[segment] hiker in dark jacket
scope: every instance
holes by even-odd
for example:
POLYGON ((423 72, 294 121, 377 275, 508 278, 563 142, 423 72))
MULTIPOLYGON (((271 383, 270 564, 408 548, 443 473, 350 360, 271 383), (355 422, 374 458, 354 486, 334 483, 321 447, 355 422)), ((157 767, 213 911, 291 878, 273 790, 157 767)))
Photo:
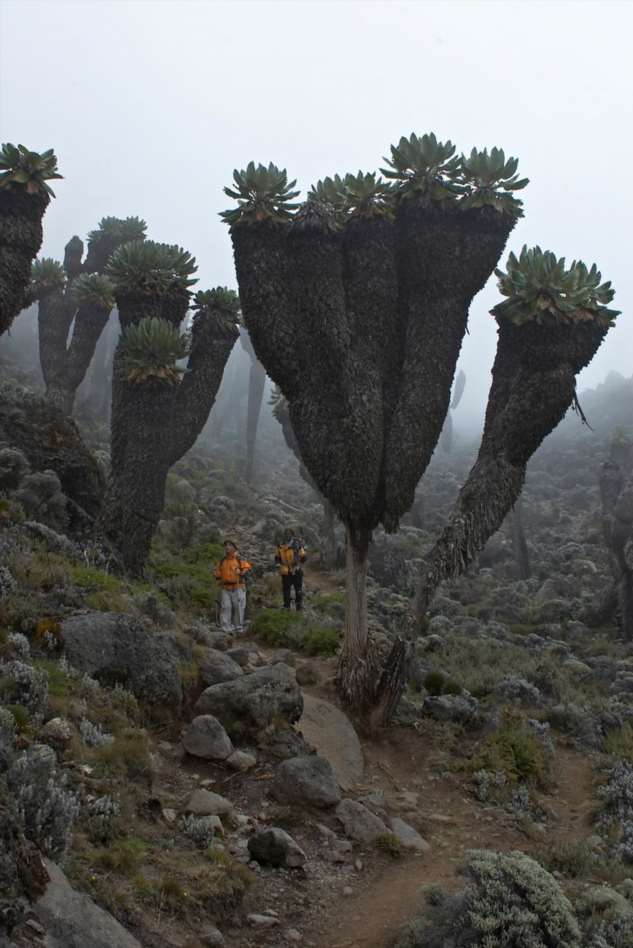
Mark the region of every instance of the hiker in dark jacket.
POLYGON ((277 548, 275 561, 278 566, 282 582, 283 605, 285 609, 291 609, 291 594, 293 587, 295 594, 295 607, 298 612, 302 609, 303 595, 303 571, 302 567, 306 557, 303 541, 296 537, 292 529, 285 530, 284 541, 277 548))

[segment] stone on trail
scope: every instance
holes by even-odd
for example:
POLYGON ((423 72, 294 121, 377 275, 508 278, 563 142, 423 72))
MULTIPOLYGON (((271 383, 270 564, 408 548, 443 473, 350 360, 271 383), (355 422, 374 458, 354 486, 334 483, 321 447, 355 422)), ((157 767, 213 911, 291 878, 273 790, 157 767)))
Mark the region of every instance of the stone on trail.
POLYGON ((327 760, 317 755, 290 758, 282 762, 277 770, 271 786, 271 792, 277 801, 283 804, 307 804, 319 807, 330 807, 335 805, 341 800, 341 792, 332 768, 327 760))
POLYGON ((202 693, 195 707, 196 714, 213 714, 222 723, 233 740, 257 735, 280 717, 293 724, 300 716, 303 709, 303 698, 293 669, 283 664, 261 668, 233 680, 211 686, 202 693))
POLYGON ((228 653, 212 648, 208 648, 205 653, 199 664, 199 671, 202 684, 207 687, 223 682, 230 681, 243 675, 244 673, 243 669, 228 653))
POLYGON ((190 755, 204 759, 223 761, 230 757, 234 749, 231 741, 221 723, 213 715, 201 715, 193 719, 185 728, 182 733, 182 743, 184 748, 190 755))
POLYGON ((363 778, 364 764, 360 742, 353 726, 347 716, 339 709, 328 701, 304 693, 304 710, 297 726, 309 744, 315 747, 318 753, 329 761, 339 784, 345 791, 351 790, 354 785, 363 778))
POLYGON ((219 816, 230 815, 234 812, 233 804, 229 800, 214 792, 203 789, 197 789, 191 795, 184 809, 186 813, 191 813, 198 816, 208 816, 215 815, 219 816))
POLYGON ((343 799, 336 808, 335 814, 342 824, 346 835, 357 842, 364 844, 371 844, 380 836, 389 832, 388 828, 385 823, 359 802, 349 799, 343 799))
POLYGON ((404 849, 413 850, 419 852, 428 852, 431 848, 430 844, 411 826, 398 817, 394 817, 390 820, 391 830, 398 839, 401 845, 404 849))
POLYGON ((248 848, 252 858, 261 863, 292 868, 302 867, 306 861, 306 855, 293 838, 281 828, 271 827, 253 834, 248 841, 248 848))
POLYGON ((257 762, 256 757, 252 754, 242 751, 236 750, 227 758, 226 762, 233 770, 238 771, 245 772, 256 766, 257 762))

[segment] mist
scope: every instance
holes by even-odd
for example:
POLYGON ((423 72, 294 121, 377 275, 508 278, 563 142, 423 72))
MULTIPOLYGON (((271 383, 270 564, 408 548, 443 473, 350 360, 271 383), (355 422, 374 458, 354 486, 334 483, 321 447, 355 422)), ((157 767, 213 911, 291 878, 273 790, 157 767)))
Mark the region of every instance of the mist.
MULTIPOLYGON (((599 265, 616 288, 615 306, 624 311, 590 366, 579 377, 579 389, 596 386, 611 369, 629 375, 633 333, 627 316, 631 295, 628 237, 631 197, 614 165, 614 152, 627 155, 632 143, 631 105, 633 89, 628 50, 633 11, 629 3, 292 3, 5 2, 0 7, 0 119, 4 138, 38 149, 54 146, 64 178, 47 213, 42 254, 59 259, 71 234, 85 235, 106 214, 143 216, 152 239, 180 244, 196 255, 201 287, 236 284, 229 236, 217 213, 230 203, 221 190, 250 159, 285 166, 304 191, 318 178, 337 172, 378 169, 390 144, 406 133, 432 131, 463 149, 496 145, 520 159, 519 171, 531 179, 523 196, 526 211, 510 237, 507 250, 519 251, 524 243, 599 265)), ((484 408, 495 345, 495 323, 487 312, 498 298, 494 277, 473 303, 460 362, 469 379, 458 417, 478 424, 484 408)))

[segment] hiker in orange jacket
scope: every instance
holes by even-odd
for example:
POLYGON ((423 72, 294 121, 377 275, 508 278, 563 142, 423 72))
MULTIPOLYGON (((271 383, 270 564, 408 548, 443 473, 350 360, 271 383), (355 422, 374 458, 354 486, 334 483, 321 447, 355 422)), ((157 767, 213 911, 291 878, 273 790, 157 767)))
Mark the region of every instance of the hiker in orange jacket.
POLYGON ((292 529, 287 529, 284 535, 284 542, 278 546, 275 561, 278 566, 282 581, 282 591, 284 608, 289 610, 291 606, 291 589, 295 589, 295 607, 298 612, 302 609, 303 595, 303 571, 302 567, 306 557, 303 541, 296 537, 292 529))
POLYGON ((239 632, 243 630, 246 604, 246 577, 252 568, 250 563, 238 555, 237 546, 233 541, 227 540, 224 544, 225 555, 219 563, 215 571, 215 576, 222 588, 221 600, 220 623, 223 632, 239 632))

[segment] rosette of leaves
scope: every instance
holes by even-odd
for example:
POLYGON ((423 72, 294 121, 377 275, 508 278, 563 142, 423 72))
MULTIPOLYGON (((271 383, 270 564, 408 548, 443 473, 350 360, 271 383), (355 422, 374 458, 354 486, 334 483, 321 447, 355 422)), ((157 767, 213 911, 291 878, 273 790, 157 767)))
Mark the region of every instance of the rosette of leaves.
POLYGON ((112 216, 105 216, 99 223, 98 227, 89 232, 88 239, 90 243, 106 238, 115 240, 119 243, 125 243, 144 239, 147 227, 146 222, 137 216, 132 216, 122 219, 112 216))
POLYGON ((71 286, 71 296, 78 305, 98 306, 109 311, 113 308, 115 302, 114 295, 114 283, 106 276, 95 273, 81 275, 74 280, 71 286))
POLYGON ((183 371, 176 363, 187 356, 188 352, 187 340, 176 327, 163 319, 153 317, 144 319, 125 330, 120 343, 120 366, 128 382, 139 383, 155 380, 174 385, 179 382, 183 371))
POLYGON ((239 295, 234 291, 226 287, 219 286, 209 290, 197 292, 194 297, 193 309, 197 311, 208 310, 216 310, 230 317, 236 322, 240 311, 239 295))
POLYGON ((39 299, 51 292, 55 290, 62 290, 66 282, 66 276, 62 264, 52 258, 43 258, 33 261, 31 269, 30 299, 35 300, 39 299))
POLYGON ((351 216, 358 216, 369 217, 391 213, 391 200, 393 188, 374 172, 366 173, 360 171, 355 175, 347 173, 344 183, 344 189, 345 207, 351 216))
POLYGON ((403 136, 397 145, 390 146, 391 158, 383 157, 389 167, 380 169, 383 175, 394 183, 393 187, 395 195, 402 198, 421 197, 426 200, 441 203, 454 203, 457 196, 463 192, 463 187, 457 183, 461 166, 461 158, 455 155, 456 147, 449 141, 439 142, 433 132, 419 137, 413 133, 408 139, 403 136))
POLYGON ((518 159, 510 157, 506 160, 503 149, 493 147, 489 154, 487 149, 480 151, 474 148, 468 158, 462 155, 461 162, 461 180, 469 190, 459 203, 462 209, 478 208, 489 206, 502 213, 506 213, 516 217, 523 217, 522 201, 511 193, 525 188, 530 180, 526 178, 520 178, 517 173, 518 159))
POLYGON ((276 167, 272 162, 267 167, 261 164, 256 165, 252 160, 245 170, 239 171, 235 169, 233 173, 234 187, 224 187, 224 194, 238 201, 238 207, 222 212, 220 216, 224 222, 232 226, 239 223, 249 223, 266 220, 279 221, 289 220, 300 205, 291 202, 300 194, 299 190, 292 190, 296 184, 296 180, 288 181, 287 171, 276 167))
POLYGON ((0 151, 0 189, 17 188, 23 188, 27 193, 32 194, 42 192, 50 196, 55 196, 47 181, 53 179, 61 179, 62 175, 58 173, 57 162, 53 149, 40 153, 28 149, 24 146, 4 143, 0 151))
POLYGON ((153 294, 186 289, 198 281, 193 275, 197 269, 195 258, 190 253, 175 245, 169 245, 146 240, 136 240, 122 245, 112 255, 105 271, 107 276, 113 281, 116 291, 127 293, 142 293, 153 294))
POLYGON ((333 178, 328 176, 312 185, 308 194, 308 201, 324 207, 335 219, 337 224, 342 224, 347 216, 347 208, 346 181, 337 173, 333 178))
POLYGON ((537 323, 556 321, 564 323, 593 321, 605 328, 611 327, 619 312, 606 306, 613 300, 614 292, 610 281, 601 284, 601 274, 594 263, 590 269, 581 261, 574 260, 568 269, 565 264, 565 258, 557 258, 551 251, 542 251, 539 246, 529 249, 524 245, 518 259, 514 253, 510 253, 505 270, 495 269, 500 293, 507 298, 490 310, 498 321, 505 320, 516 325, 521 325, 533 321, 537 323))

